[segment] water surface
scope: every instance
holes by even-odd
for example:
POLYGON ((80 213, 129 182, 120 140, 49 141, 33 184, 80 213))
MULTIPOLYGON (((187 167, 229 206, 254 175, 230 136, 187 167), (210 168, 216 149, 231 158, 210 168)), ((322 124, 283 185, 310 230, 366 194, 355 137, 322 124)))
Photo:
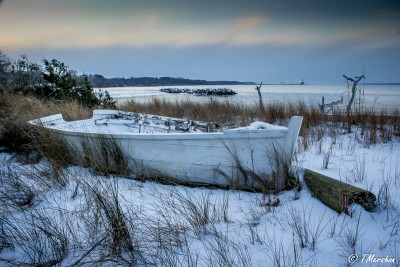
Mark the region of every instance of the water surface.
MULTIPOLYGON (((343 96, 343 103, 338 107, 345 108, 350 97, 350 88, 345 84, 343 85, 263 85, 261 89, 262 98, 264 103, 278 102, 287 103, 302 101, 309 105, 316 105, 321 104, 323 96, 326 103, 340 100, 343 96)), ((355 101, 355 105, 380 109, 391 109, 400 108, 400 85, 359 85, 355 101)), ((160 88, 167 88, 160 86, 154 87, 121 87, 105 88, 110 94, 115 99, 119 102, 129 99, 133 99, 141 101, 147 101, 154 98, 165 99, 171 101, 180 101, 189 99, 193 101, 205 102, 210 100, 211 96, 199 96, 187 94, 172 94, 160 92, 160 88)), ((252 105, 258 103, 258 95, 254 85, 233 85, 223 86, 219 85, 213 86, 207 85, 205 86, 172 86, 178 88, 230 88, 237 92, 237 95, 224 97, 218 96, 212 96, 212 100, 236 102, 252 105)))

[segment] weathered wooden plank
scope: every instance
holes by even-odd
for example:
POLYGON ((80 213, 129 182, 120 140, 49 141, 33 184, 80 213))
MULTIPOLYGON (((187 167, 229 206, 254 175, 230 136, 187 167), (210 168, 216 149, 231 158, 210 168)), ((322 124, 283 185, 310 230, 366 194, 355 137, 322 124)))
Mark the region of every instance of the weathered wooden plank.
POLYGON ((340 213, 343 212, 348 213, 348 206, 354 203, 361 205, 365 210, 370 211, 376 207, 376 196, 372 193, 366 190, 360 188, 312 171, 307 169, 306 168, 304 175, 304 181, 315 197, 332 209, 340 213))

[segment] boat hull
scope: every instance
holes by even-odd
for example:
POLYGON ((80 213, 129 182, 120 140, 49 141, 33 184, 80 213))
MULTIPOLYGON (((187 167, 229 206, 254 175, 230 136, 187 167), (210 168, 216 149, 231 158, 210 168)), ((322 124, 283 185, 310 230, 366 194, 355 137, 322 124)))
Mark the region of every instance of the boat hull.
MULTIPOLYGON (((104 153, 112 147, 117 148, 126 158, 130 169, 135 176, 167 178, 183 182, 187 182, 236 186, 260 187, 260 178, 265 181, 273 176, 283 165, 289 166, 292 158, 294 149, 301 125, 302 117, 292 117, 288 127, 275 127, 271 129, 236 129, 226 130, 222 132, 204 133, 134 133, 107 131, 97 132, 93 130, 81 131, 73 131, 56 127, 58 121, 63 120, 62 116, 58 114, 34 121, 34 124, 41 124, 63 139, 81 155, 86 155, 91 151, 98 151, 94 154, 104 153), (105 144, 113 144, 103 148, 95 148, 105 144)), ((95 116, 100 117, 100 111, 95 111, 95 116)), ((107 156, 116 157, 112 152, 107 156)))

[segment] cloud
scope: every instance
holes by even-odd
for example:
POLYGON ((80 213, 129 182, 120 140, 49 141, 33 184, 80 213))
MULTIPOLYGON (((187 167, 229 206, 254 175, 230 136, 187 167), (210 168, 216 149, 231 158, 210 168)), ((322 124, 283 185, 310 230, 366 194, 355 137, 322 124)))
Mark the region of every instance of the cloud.
POLYGON ((234 24, 238 27, 246 29, 249 28, 257 27, 266 23, 267 19, 259 16, 247 16, 249 17, 245 17, 234 20, 233 24, 234 24))
POLYGON ((8 0, 0 7, 0 31, 2 36, 0 46, 18 48, 30 47, 59 49, 65 48, 138 47, 160 47, 165 46, 176 48, 210 45, 231 46, 294 46, 324 46, 334 44, 348 45, 373 43, 378 46, 384 40, 391 40, 390 35, 398 31, 399 13, 398 4, 385 0, 381 6, 374 1, 366 0, 362 5, 342 0, 331 2, 311 0, 305 1, 270 1, 252 0, 245 5, 240 1, 180 1, 176 0, 166 1, 89 0, 83 1, 74 0, 66 1, 42 0, 33 1, 23 0, 8 0))

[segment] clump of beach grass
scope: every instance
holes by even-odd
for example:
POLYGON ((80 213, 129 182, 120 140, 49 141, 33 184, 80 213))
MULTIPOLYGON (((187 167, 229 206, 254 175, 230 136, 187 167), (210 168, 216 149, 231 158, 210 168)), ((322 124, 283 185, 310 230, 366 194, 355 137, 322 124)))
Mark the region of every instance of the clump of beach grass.
MULTIPOLYGON (((42 117, 59 113, 63 114, 65 120, 73 120, 87 118, 91 116, 91 111, 88 109, 81 106, 76 102, 69 102, 61 101, 57 102, 40 100, 32 96, 27 96, 11 93, 7 91, 2 91, 0 99, 0 146, 12 152, 22 153, 30 153, 36 150, 40 140, 37 130, 27 124, 28 121, 42 117)), ((42 140, 45 141, 46 137, 42 140)))

